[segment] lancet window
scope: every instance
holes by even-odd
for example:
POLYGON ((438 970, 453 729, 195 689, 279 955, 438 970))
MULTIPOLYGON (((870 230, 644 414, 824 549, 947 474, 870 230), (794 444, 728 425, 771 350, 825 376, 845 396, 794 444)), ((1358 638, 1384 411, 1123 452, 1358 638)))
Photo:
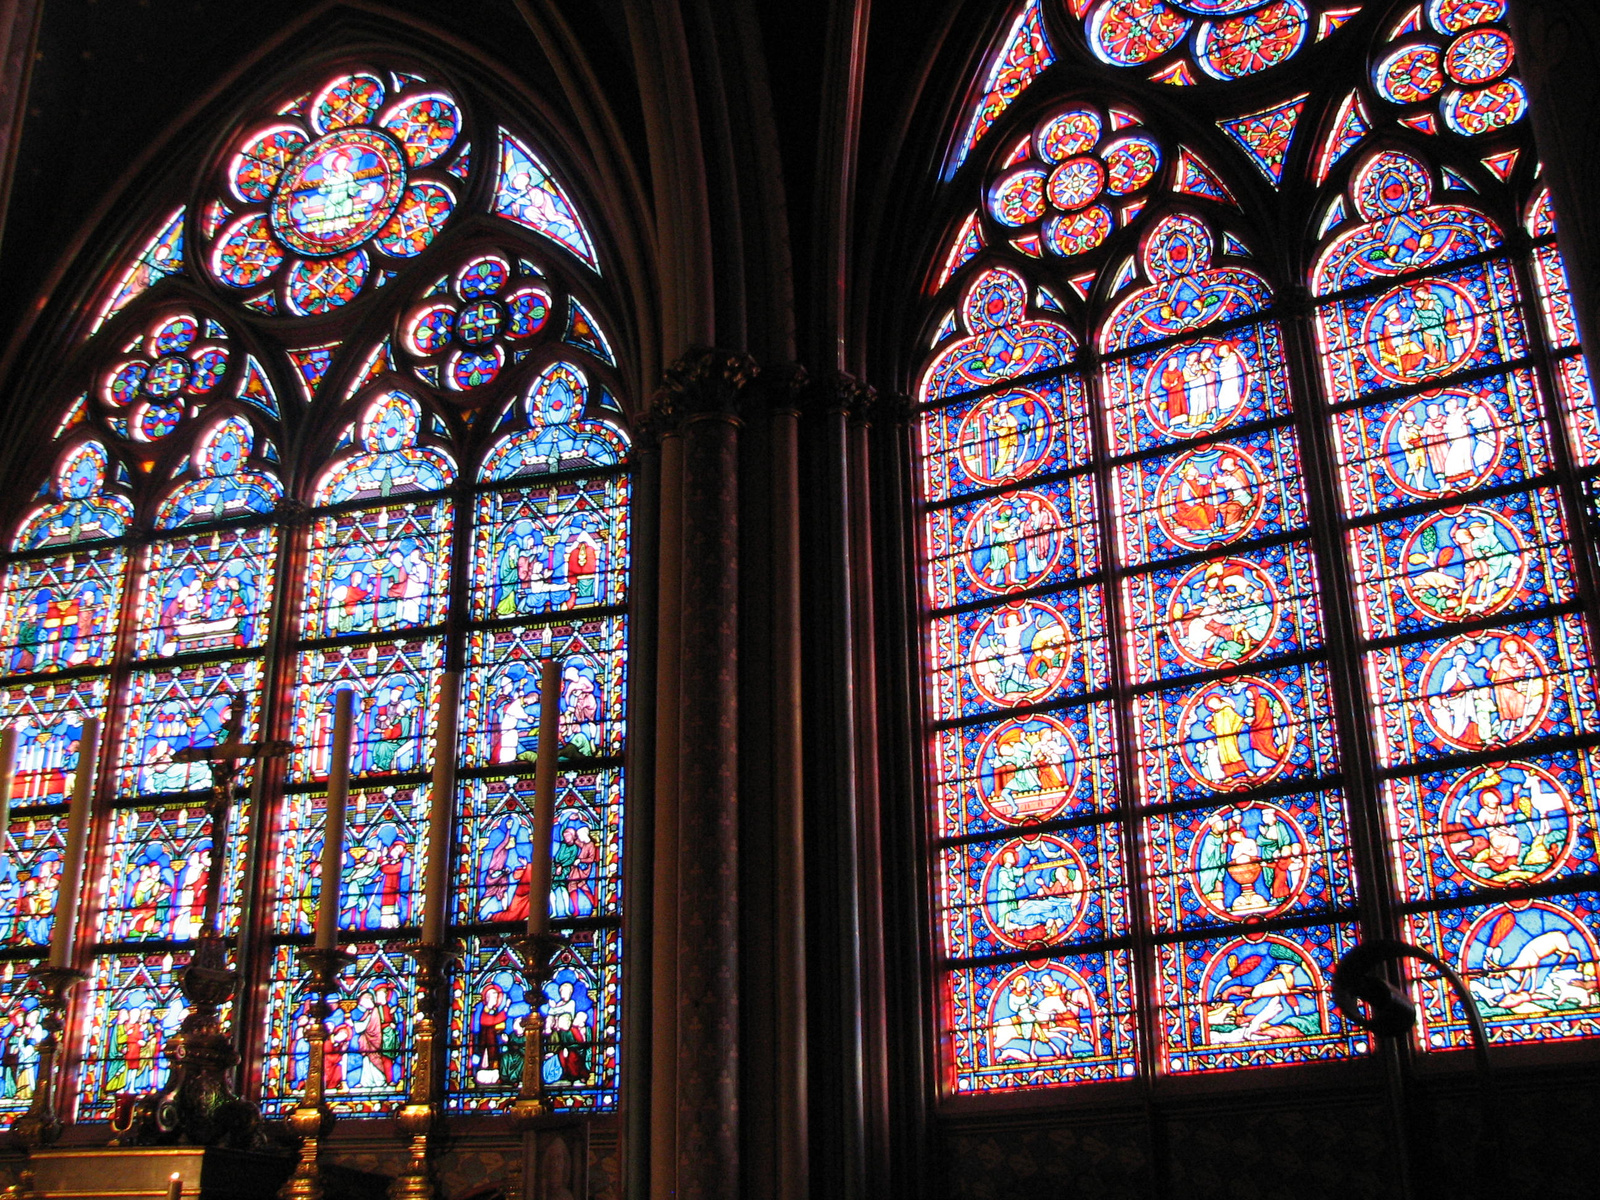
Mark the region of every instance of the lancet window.
POLYGON ((447 981, 444 1103, 455 1111, 495 1109, 516 1093, 527 1027, 546 1033, 540 1073, 558 1110, 615 1109, 620 1045, 621 877, 630 548, 630 468, 601 248, 529 132, 468 79, 399 58, 333 67, 246 107, 237 144, 196 170, 88 306, 52 385, 63 398, 39 438, 38 492, 12 519, 0 618, 0 688, 20 745, 0 885, 1 1111, 25 1110, 35 1085, 39 1008, 25 975, 50 945, 67 816, 85 716, 105 721, 75 960, 90 973, 66 1033, 70 1106, 78 1121, 113 1120, 122 1097, 158 1089, 185 1004, 176 982, 200 935, 209 872, 220 870, 220 931, 243 982, 225 1014, 245 1052, 243 1094, 277 1117, 298 1099, 307 1072, 307 1001, 297 949, 308 943, 323 884, 320 863, 336 689, 355 692, 352 782, 337 905, 341 944, 355 955, 329 1025, 328 1098, 343 1113, 383 1115, 404 1101, 413 1070, 414 964, 399 948, 416 940, 428 889, 444 889, 450 935, 464 953, 447 981), (210 846, 210 766, 181 756, 223 741, 236 705, 243 740, 285 739, 288 754, 254 763, 237 794, 225 847, 210 846), (548 983, 533 986, 498 937, 521 926, 542 905, 565 940, 548 983), (552 845, 534 847, 530 809, 535 759, 561 753, 552 845), (538 745, 540 659, 561 659, 560 745, 538 745), (451 809, 450 853, 441 879, 428 879, 427 824, 439 804, 451 809), (552 857, 550 894, 529 895, 534 854, 552 857), (457 693, 457 740, 440 745, 441 705, 457 693))
MULTIPOLYGON (((1008 18, 954 138, 943 196, 950 223, 930 267, 919 393, 927 765, 941 977, 944 1085, 957 1095, 1350 1058, 1372 1053, 1372 1038, 1333 1006, 1328 983, 1337 958, 1363 937, 1402 937, 1438 954, 1464 974, 1497 1043, 1552 1042, 1600 1033, 1595 796, 1600 712, 1593 660, 1595 563, 1582 535, 1585 483, 1600 462, 1600 423, 1501 0, 1349 5, 1035 0, 1008 18)), ((1416 981, 1420 1052, 1468 1045, 1466 1015, 1435 977, 1416 981)))

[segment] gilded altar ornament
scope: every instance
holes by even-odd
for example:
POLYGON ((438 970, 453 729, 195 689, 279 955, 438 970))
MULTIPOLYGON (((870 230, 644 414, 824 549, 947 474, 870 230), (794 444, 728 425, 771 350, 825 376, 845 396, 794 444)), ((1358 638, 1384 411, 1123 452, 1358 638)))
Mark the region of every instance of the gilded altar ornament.
POLYGON ((298 956, 311 972, 306 984, 306 994, 311 997, 306 1032, 308 1047, 307 1073, 302 1097, 287 1119, 290 1130, 301 1142, 299 1160, 292 1174, 279 1191, 280 1200, 321 1200, 324 1194, 319 1167, 320 1144, 332 1130, 336 1118, 325 1098, 325 1059, 328 1036, 327 1021, 333 1010, 328 997, 339 992, 338 973, 356 957, 346 951, 318 946, 300 950, 298 956))

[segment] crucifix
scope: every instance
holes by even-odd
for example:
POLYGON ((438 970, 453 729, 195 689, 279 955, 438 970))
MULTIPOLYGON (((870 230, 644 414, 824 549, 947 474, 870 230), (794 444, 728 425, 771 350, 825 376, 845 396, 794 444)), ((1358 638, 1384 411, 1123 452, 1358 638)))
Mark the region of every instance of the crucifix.
POLYGON ((227 969, 225 947, 221 932, 220 896, 229 826, 239 774, 252 761, 284 756, 291 749, 289 742, 276 740, 243 741, 245 715, 245 698, 235 693, 216 744, 190 747, 173 754, 175 763, 208 763, 213 781, 207 807, 210 819, 210 843, 202 928, 189 964, 180 974, 179 985, 190 1006, 170 1055, 172 1063, 168 1080, 158 1093, 137 1099, 122 1121, 113 1120, 120 1144, 216 1144, 247 1145, 255 1138, 259 1115, 254 1105, 234 1095, 229 1075, 239 1059, 218 1012, 233 997, 237 974, 227 969))
POLYGON ((207 806, 211 824, 210 846, 201 941, 218 940, 220 927, 220 896, 223 871, 219 869, 219 848, 226 844, 237 779, 241 769, 251 761, 286 756, 291 748, 290 742, 269 740, 246 742, 241 739, 246 711, 244 697, 235 693, 231 699, 228 715, 221 728, 222 739, 210 746, 193 746, 173 753, 173 761, 181 763, 208 763, 212 777, 211 795, 207 806))

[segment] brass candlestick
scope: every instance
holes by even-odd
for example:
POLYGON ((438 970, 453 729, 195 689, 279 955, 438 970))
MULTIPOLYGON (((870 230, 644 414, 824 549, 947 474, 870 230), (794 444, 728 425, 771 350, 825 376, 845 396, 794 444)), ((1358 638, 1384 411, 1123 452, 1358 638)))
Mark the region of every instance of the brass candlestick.
POLYGON ((415 1058, 407 1101, 396 1114, 396 1122, 408 1143, 408 1163, 392 1182, 387 1193, 394 1200, 434 1200, 437 1194, 431 1168, 431 1140, 441 1120, 439 1057, 440 1050, 439 1025, 444 1006, 446 968, 457 952, 435 943, 418 942, 401 948, 416 961, 416 1018, 413 1035, 415 1058))
MULTIPOLYGON (((30 1156, 38 1148, 52 1144, 59 1138, 62 1127, 55 1110, 55 1078, 60 1034, 65 1025, 70 993, 77 984, 88 976, 78 969, 41 966, 29 972, 42 996, 40 1025, 46 1034, 39 1044, 34 1090, 29 1109, 13 1121, 10 1131, 14 1142, 30 1156)), ((33 1169, 30 1162, 22 1166, 15 1194, 20 1197, 32 1194, 35 1190, 33 1169)))
POLYGON ((323 1193, 318 1162, 321 1141, 327 1137, 335 1122, 335 1117, 325 1098, 325 1058, 327 1039, 327 1020, 333 1009, 327 998, 341 991, 337 976, 356 956, 338 949, 302 948, 297 956, 311 971, 304 990, 311 998, 310 1013, 311 1021, 307 1030, 308 1052, 307 1074, 302 1097, 288 1118, 290 1130, 301 1139, 300 1159, 293 1173, 278 1192, 280 1200, 321 1200, 323 1193))
MULTIPOLYGON (((519 1133, 526 1135, 553 1114, 546 1097, 543 1076, 543 1024, 539 1010, 543 995, 543 985, 554 975, 553 960, 567 940, 559 935, 546 932, 528 933, 507 942, 519 958, 528 987, 530 1011, 524 1026, 524 1053, 518 1094, 508 1110, 519 1133)), ((519 1156, 506 1190, 506 1200, 530 1200, 534 1181, 523 1178, 523 1156, 519 1156)))

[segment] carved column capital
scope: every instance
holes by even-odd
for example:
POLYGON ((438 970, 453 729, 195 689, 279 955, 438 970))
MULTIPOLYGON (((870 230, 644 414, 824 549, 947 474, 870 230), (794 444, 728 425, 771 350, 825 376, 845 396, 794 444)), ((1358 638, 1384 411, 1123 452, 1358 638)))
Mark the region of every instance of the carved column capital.
POLYGON ((736 421, 747 389, 760 373, 760 367, 753 358, 743 353, 708 347, 694 347, 667 368, 653 400, 649 421, 665 435, 689 420, 702 417, 716 417, 736 421))
POLYGON ((873 389, 857 380, 853 374, 841 371, 831 371, 818 376, 805 378, 799 389, 800 404, 803 411, 852 417, 867 410, 875 394, 873 389))

